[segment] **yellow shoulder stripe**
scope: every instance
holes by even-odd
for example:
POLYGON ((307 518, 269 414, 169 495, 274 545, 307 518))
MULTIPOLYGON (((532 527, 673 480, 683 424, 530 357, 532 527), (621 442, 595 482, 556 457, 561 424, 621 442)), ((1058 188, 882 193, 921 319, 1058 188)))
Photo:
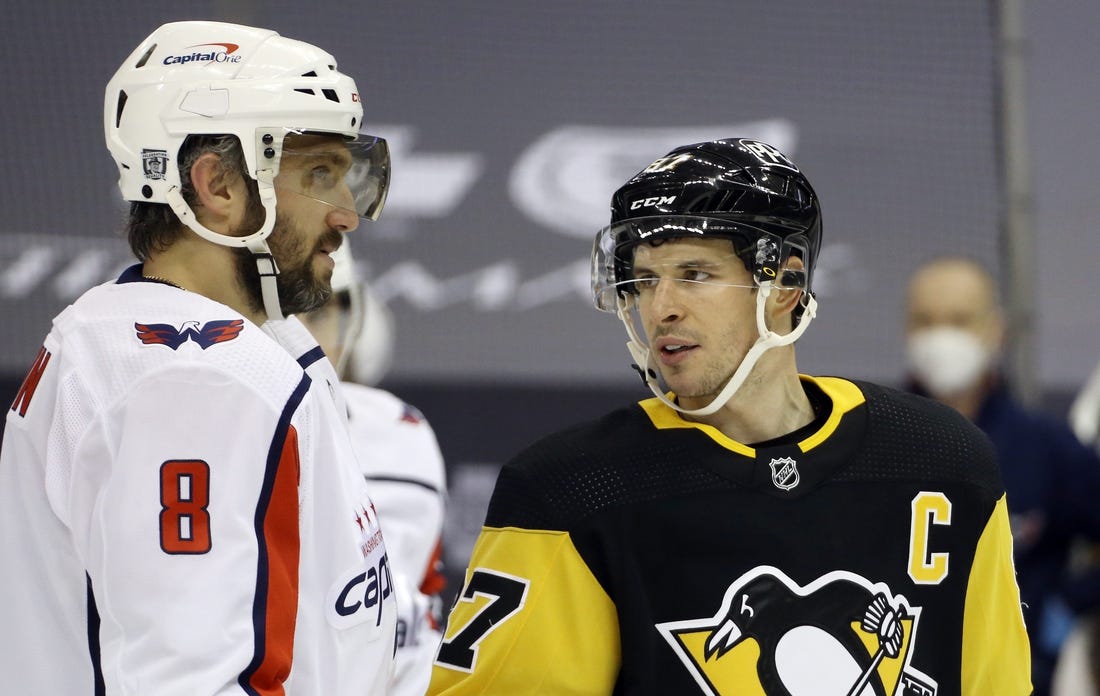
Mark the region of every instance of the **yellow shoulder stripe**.
POLYGON ((856 385, 850 381, 834 377, 813 377, 801 374, 799 379, 816 384, 832 401, 832 412, 823 427, 809 437, 799 443, 799 447, 804 453, 819 445, 834 433, 844 415, 865 402, 865 397, 856 385))
MULTIPOLYGON (((688 428, 697 429, 705 433, 714 441, 727 449, 749 457, 755 457, 755 449, 729 438, 716 428, 707 424, 685 420, 678 412, 664 404, 656 396, 642 401, 639 404, 647 414, 655 427, 659 429, 688 428)), ((675 394, 669 393, 668 398, 673 399, 675 394)))
MULTIPOLYGON (((864 395, 854 383, 840 378, 800 375, 801 380, 814 383, 832 400, 832 410, 830 416, 824 426, 812 435, 799 443, 800 450, 806 452, 824 442, 836 429, 845 414, 866 401, 864 395)), ((755 449, 730 438, 711 425, 687 420, 678 412, 654 397, 638 402, 654 426, 659 429, 692 428, 700 430, 722 447, 747 457, 755 457, 755 449)), ((676 397, 670 392, 667 396, 670 400, 676 397)))

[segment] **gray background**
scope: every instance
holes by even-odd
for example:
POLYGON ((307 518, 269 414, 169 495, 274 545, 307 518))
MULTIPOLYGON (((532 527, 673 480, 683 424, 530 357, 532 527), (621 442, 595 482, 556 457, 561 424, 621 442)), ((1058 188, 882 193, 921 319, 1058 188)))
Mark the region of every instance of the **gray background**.
MULTIPOLYGON (((392 140, 396 181, 382 222, 362 226, 351 242, 396 316, 399 351, 387 385, 423 409, 435 426, 450 468, 448 563, 460 573, 499 463, 538 435, 645 393, 630 369, 618 320, 589 308, 587 258, 593 233, 605 222, 607 201, 619 183, 676 144, 727 136, 756 136, 780 146, 804 168, 824 202, 825 242, 816 276, 820 316, 798 345, 801 369, 892 382, 900 378, 903 291, 906 275, 920 261, 948 251, 976 255, 1001 269, 995 21, 991 3, 944 0, 777 0, 761 3, 710 0, 510 2, 406 0, 388 3, 223 1, 171 6, 126 0, 118 2, 40 2, 8 7, 0 31, 4 163, 0 193, 0 378, 12 394, 55 313, 92 284, 110 278, 131 261, 118 231, 123 210, 101 131, 102 88, 119 63, 155 25, 173 19, 219 18, 257 24, 326 47, 359 83, 369 126, 392 140)), ((1095 164, 1100 158, 1098 86, 1100 3, 1035 3, 1025 5, 1029 150, 1035 194, 1036 371, 1048 405, 1066 403, 1100 356, 1094 276, 1100 249, 1095 164)))
MULTIPOLYGON (((981 2, 677 2, 424 2, 382 3, 192 2, 184 13, 159 10, 144 2, 21 4, 3 25, 6 163, 0 199, 0 370, 24 370, 51 316, 87 285, 111 275, 128 257, 115 235, 120 217, 112 166, 102 143, 100 115, 103 85, 122 57, 161 20, 217 16, 261 24, 329 48, 366 94, 367 124, 395 141, 395 192, 382 223, 363 227, 352 241, 397 315, 400 349, 391 379, 407 381, 512 381, 621 386, 632 381, 616 320, 588 309, 586 295, 588 242, 606 217, 606 202, 615 185, 676 143, 742 134, 767 137, 788 150, 816 185, 825 205, 825 246, 818 278, 823 311, 799 351, 803 369, 892 381, 898 377, 903 280, 915 262, 953 249, 977 255, 1000 267, 993 10, 981 2)), ((1092 268, 1100 243, 1091 228, 1097 205, 1094 187, 1097 46, 1085 32, 1100 16, 1096 3, 1028 5, 1031 151, 1036 192, 1039 382, 1046 390, 1072 390, 1096 360, 1100 331, 1090 302, 1092 268)))

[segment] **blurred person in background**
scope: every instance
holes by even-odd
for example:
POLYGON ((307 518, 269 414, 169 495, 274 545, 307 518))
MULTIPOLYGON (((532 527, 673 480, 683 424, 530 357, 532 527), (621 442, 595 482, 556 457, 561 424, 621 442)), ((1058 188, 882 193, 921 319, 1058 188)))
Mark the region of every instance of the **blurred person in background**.
POLYGON ((1100 452, 1100 364, 1094 370, 1076 397, 1069 410, 1069 420, 1072 428, 1080 440, 1088 446, 1100 452))
MULTIPOLYGON (((1094 608, 1090 614, 1080 619, 1065 642, 1055 670, 1052 692, 1053 696, 1100 696, 1100 608, 1094 608)), ((1100 452, 1100 365, 1098 365, 1076 397, 1069 411, 1070 424, 1081 441, 1087 446, 1100 452)), ((1100 559, 1100 544, 1079 551, 1081 558, 1100 559)))
POLYGON ((1100 611, 1095 611, 1080 618, 1064 642, 1058 657, 1052 680, 1051 696, 1100 696, 1100 611))
POLYGON ((364 514, 374 508, 348 436, 346 419, 325 383, 336 376, 310 334, 291 314, 316 309, 331 295, 332 254, 364 219, 378 218, 388 185, 389 159, 385 141, 359 133, 363 110, 359 89, 324 50, 264 29, 213 22, 178 22, 160 26, 127 57, 107 86, 102 117, 107 146, 118 168, 120 190, 130 206, 126 233, 137 261, 116 280, 90 289, 57 317, 8 415, 0 459, 0 597, 0 673, 5 694, 209 696, 258 694, 348 696, 386 693, 392 672, 397 610, 386 547, 378 523, 364 514))
POLYGON ((396 667, 390 693, 396 696, 421 696, 427 691, 432 661, 441 636, 439 629, 442 618, 441 593, 446 587, 442 567, 442 535, 446 490, 444 459, 431 426, 419 411, 390 392, 374 387, 388 371, 394 348, 393 319, 387 307, 376 299, 368 284, 360 279, 348 243, 333 253, 332 295, 324 306, 299 316, 335 366, 346 407, 352 441, 383 528, 398 595, 398 612, 396 667))
POLYGON ((1082 445, 1066 425, 1054 418, 1023 406, 1012 395, 999 366, 1005 340, 1005 320, 998 299, 999 290, 989 270, 973 259, 945 256, 918 267, 909 280, 906 332, 908 377, 913 391, 936 399, 956 409, 983 430, 993 442, 1004 481, 1013 533, 1015 566, 1033 653, 1033 679, 1036 696, 1047 696, 1054 665, 1072 621, 1065 608, 1081 613, 1100 603, 1100 572, 1095 567, 1079 573, 1069 573, 1071 551, 1078 540, 1100 540, 1100 462, 1095 453, 1082 445))
POLYGON ((992 447, 973 424, 940 403, 869 383, 798 373, 794 344, 817 314, 812 282, 822 238, 821 207, 811 182, 787 156, 763 141, 732 138, 679 147, 652 162, 612 194, 610 225, 597 233, 591 254, 595 306, 623 321, 633 362, 654 396, 542 439, 504 465, 436 658, 430 694, 687 695, 691 694, 1021 696, 1030 693, 1029 652, 1012 564, 1009 523, 992 447))

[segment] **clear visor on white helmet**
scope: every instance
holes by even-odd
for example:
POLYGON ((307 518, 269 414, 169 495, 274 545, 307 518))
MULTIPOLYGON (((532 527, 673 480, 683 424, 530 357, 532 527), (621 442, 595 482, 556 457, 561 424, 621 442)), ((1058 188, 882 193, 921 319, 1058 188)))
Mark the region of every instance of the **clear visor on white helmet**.
POLYGON ((377 220, 383 208, 388 190, 391 167, 388 146, 384 139, 362 133, 352 140, 340 135, 291 131, 283 140, 278 174, 274 182, 276 193, 291 192, 348 211, 368 220, 377 220))

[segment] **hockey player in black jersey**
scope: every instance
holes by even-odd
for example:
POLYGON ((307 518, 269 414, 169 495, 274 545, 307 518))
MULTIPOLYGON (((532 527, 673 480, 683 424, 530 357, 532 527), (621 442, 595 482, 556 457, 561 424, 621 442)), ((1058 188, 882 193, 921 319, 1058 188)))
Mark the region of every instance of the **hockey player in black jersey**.
POLYGON ((867 383, 798 373, 793 344, 818 313, 811 283, 821 239, 821 206, 808 180, 790 159, 769 144, 742 138, 678 147, 637 174, 613 195, 611 224, 597 234, 593 252, 593 291, 597 308, 617 314, 625 326, 635 367, 655 396, 541 440, 504 466, 436 659, 430 694, 703 694, 718 696, 1021 696, 1030 693, 1028 647, 1014 574, 1003 488, 988 441, 962 417, 934 402, 867 383))

